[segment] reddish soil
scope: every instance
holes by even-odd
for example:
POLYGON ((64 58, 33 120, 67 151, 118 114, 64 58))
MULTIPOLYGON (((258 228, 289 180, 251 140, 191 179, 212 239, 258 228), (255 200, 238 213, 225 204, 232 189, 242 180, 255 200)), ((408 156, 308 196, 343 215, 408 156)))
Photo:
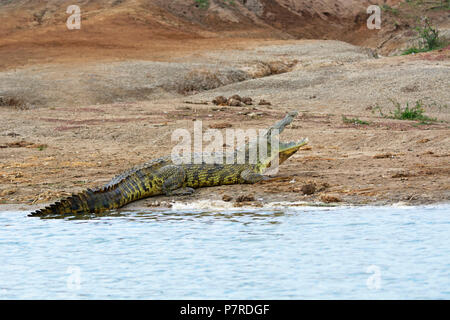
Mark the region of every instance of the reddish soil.
POLYGON ((221 0, 210 0, 209 10, 198 8, 193 0, 180 0, 168 2, 164 0, 144 1, 124 0, 120 1, 92 0, 79 2, 82 16, 81 30, 68 30, 65 23, 69 16, 65 9, 74 2, 69 0, 32 1, 19 0, 0 5, 0 17, 2 24, 0 31, 0 70, 39 63, 57 62, 66 63, 94 61, 111 61, 135 59, 145 59, 157 61, 168 56, 175 57, 201 50, 247 46, 262 39, 335 39, 379 49, 384 53, 395 48, 399 41, 390 40, 396 35, 410 29, 417 23, 414 18, 426 14, 435 19, 436 23, 448 24, 448 17, 444 10, 429 10, 421 7, 401 6, 401 14, 394 14, 390 11, 383 11, 383 26, 381 30, 368 30, 366 26, 367 15, 366 10, 370 4, 375 3, 398 6, 401 0, 381 0, 377 1, 357 0, 297 0, 293 1, 279 0, 259 0, 235 1, 233 6, 221 0))

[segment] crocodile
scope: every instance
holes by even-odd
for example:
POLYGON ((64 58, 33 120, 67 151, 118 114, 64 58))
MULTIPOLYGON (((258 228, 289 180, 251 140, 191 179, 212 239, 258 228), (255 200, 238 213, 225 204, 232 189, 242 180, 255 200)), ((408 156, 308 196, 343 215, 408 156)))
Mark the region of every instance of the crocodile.
MULTIPOLYGON (((241 164, 234 162, 224 161, 220 163, 208 163, 204 161, 200 163, 193 161, 189 163, 174 163, 172 156, 167 156, 152 160, 132 168, 115 177, 104 186, 86 190, 80 193, 74 194, 44 208, 30 213, 29 216, 56 216, 77 215, 91 213, 98 214, 122 207, 131 202, 148 197, 159 195, 175 196, 192 194, 196 188, 235 184, 252 184, 269 178, 263 174, 274 162, 275 157, 278 157, 278 164, 282 163, 297 152, 299 148, 308 143, 308 139, 302 139, 296 142, 282 143, 277 138, 278 150, 272 145, 273 137, 282 132, 294 119, 298 115, 298 111, 291 111, 282 119, 266 130, 262 140, 267 144, 267 155, 263 157, 258 154, 255 161, 249 161, 248 152, 245 152, 245 161, 241 164)), ((249 142, 234 151, 234 156, 240 151, 249 149, 253 142, 249 142)))

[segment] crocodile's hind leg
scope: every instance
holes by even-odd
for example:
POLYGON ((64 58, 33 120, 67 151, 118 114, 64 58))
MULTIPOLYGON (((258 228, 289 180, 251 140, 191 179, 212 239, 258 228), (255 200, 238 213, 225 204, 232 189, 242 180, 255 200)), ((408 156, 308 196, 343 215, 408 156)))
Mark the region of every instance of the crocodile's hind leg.
POLYGON ((185 170, 181 167, 173 165, 167 165, 158 170, 158 176, 162 179, 163 183, 161 188, 163 193, 168 196, 181 195, 189 195, 193 193, 195 189, 189 188, 182 188, 186 178, 185 170))
POLYGON ((241 178, 245 181, 243 182, 251 184, 256 183, 265 180, 270 180, 270 178, 261 174, 254 172, 249 169, 247 169, 241 172, 241 178))

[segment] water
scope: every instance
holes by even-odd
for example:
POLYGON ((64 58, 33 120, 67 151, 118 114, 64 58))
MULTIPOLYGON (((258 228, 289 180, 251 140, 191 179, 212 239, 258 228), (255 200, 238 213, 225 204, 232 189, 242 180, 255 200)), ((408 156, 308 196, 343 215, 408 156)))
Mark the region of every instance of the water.
POLYGON ((47 220, 26 217, 27 212, 0 212, 0 299, 28 299, 32 298, 81 299, 332 299, 450 299, 450 205, 439 206, 400 208, 391 207, 329 208, 294 207, 282 209, 268 209, 248 210, 227 209, 212 211, 179 209, 144 213, 128 212, 85 220, 71 220, 67 219, 47 220))

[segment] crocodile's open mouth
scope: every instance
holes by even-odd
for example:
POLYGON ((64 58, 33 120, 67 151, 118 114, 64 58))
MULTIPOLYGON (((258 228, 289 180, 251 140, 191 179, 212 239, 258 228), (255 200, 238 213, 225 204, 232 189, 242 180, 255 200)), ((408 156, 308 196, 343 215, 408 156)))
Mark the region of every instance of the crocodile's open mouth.
POLYGON ((269 168, 276 164, 280 165, 297 152, 299 148, 307 144, 308 142, 308 138, 304 138, 296 142, 279 142, 278 159, 278 163, 276 163, 276 155, 274 158, 268 159, 267 163, 264 168, 269 168))
POLYGON ((281 164, 295 153, 297 152, 299 148, 307 144, 309 139, 305 138, 297 142, 290 142, 286 143, 280 142, 279 145, 279 164, 281 164))

